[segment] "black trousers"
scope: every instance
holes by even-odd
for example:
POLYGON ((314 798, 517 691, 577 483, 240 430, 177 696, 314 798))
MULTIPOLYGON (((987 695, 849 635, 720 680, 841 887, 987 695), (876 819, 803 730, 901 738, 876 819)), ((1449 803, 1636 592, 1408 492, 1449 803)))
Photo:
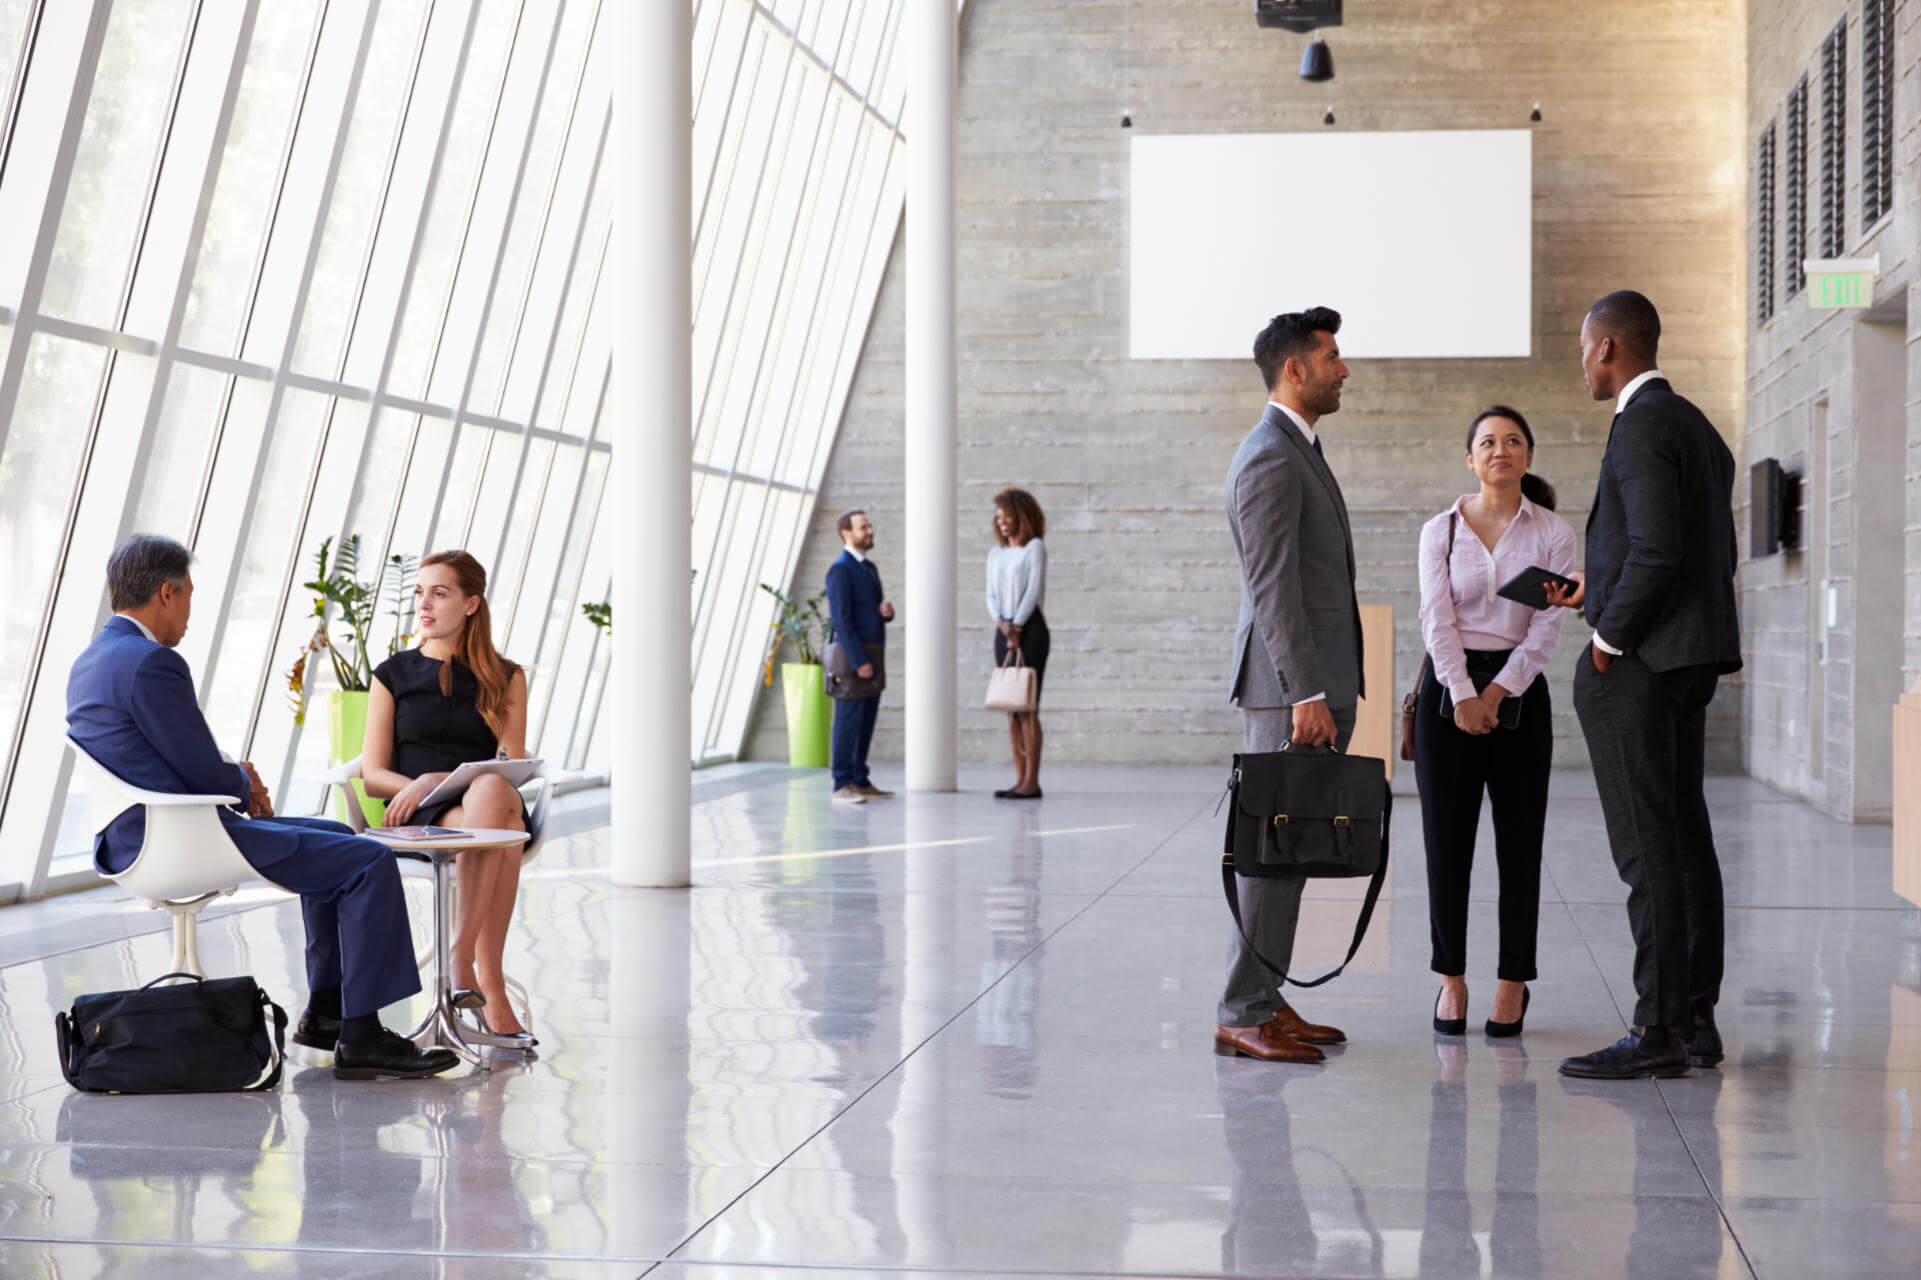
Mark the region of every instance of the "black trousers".
POLYGON ((1636 1025, 1687 1028, 1695 1017, 1709 1017, 1718 1001, 1724 961, 1724 927, 1722 882, 1704 793, 1706 712, 1719 681, 1713 668, 1693 667, 1655 673, 1631 653, 1613 659, 1606 673, 1595 671, 1589 647, 1576 660, 1574 702, 1588 744, 1614 862, 1629 890, 1628 915, 1635 942, 1636 1025))
MULTIPOLYGON (((1550 697, 1544 676, 1519 693, 1521 717, 1515 729, 1499 728, 1486 735, 1468 735, 1440 713, 1443 690, 1429 669, 1421 685, 1414 732, 1416 774, 1421 800, 1426 849, 1433 971, 1447 976, 1466 973, 1469 888, 1483 793, 1491 800, 1499 880, 1499 979, 1524 982, 1535 979, 1542 851, 1553 743, 1550 697)), ((1499 673, 1507 654, 1470 652, 1470 672, 1490 677, 1499 673)))

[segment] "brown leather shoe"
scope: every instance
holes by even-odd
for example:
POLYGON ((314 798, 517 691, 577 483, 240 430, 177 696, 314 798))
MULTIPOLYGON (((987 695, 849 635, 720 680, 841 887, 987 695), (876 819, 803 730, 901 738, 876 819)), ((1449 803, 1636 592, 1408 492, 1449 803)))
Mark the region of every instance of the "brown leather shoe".
POLYGON ((1269 1024, 1288 1037, 1306 1044, 1315 1045, 1340 1044, 1346 1041, 1345 1033, 1335 1027, 1308 1023, 1291 1006, 1283 1005, 1277 1012, 1269 1024))
POLYGON ((1217 1025, 1214 1051, 1221 1056, 1254 1058, 1258 1060, 1303 1063, 1320 1063, 1326 1057, 1319 1049, 1288 1036, 1272 1021, 1256 1027, 1240 1027, 1217 1025))

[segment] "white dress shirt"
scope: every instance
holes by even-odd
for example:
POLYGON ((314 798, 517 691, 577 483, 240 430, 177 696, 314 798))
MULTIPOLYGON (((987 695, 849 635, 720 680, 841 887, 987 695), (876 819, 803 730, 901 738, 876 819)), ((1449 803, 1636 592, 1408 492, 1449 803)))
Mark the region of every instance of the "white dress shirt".
POLYGON ((140 631, 150 642, 158 643, 157 638, 153 632, 139 619, 130 614, 122 612, 115 615, 133 622, 140 631))
MULTIPOLYGON (((1317 435, 1313 429, 1300 414, 1287 405, 1271 400, 1268 404, 1278 409, 1293 423, 1305 438, 1310 448, 1317 447, 1317 435)), ((1325 700, 1326 696, 1324 691, 1298 699, 1297 703, 1308 703, 1325 700)))
POLYGON ((1538 566, 1563 576, 1575 566, 1577 535, 1563 518, 1525 498, 1511 523, 1490 551, 1465 519, 1464 506, 1475 495, 1465 495, 1446 511, 1427 522, 1421 533, 1419 567, 1421 590, 1420 620, 1427 653, 1431 656, 1436 680, 1460 703, 1479 695, 1466 667, 1465 650, 1513 650, 1494 682, 1513 695, 1523 693, 1548 665, 1565 619, 1561 609, 1538 610, 1498 595, 1498 587, 1528 567, 1538 566), (1452 556, 1448 553, 1450 521, 1455 525, 1452 556))
MULTIPOLYGON (((1631 401, 1641 388, 1651 381, 1665 377, 1658 369, 1649 369, 1631 380, 1622 390, 1617 399, 1616 416, 1625 411, 1631 401)), ((1604 639, 1597 631, 1592 637, 1594 646, 1613 656, 1620 656, 1625 652, 1604 639)))

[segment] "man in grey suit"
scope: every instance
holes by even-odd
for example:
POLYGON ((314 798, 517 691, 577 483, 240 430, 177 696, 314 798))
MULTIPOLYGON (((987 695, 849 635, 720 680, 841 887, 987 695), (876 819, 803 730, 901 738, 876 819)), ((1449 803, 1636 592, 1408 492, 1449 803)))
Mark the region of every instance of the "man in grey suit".
MULTIPOLYGON (((1270 395, 1264 416, 1242 442, 1229 469, 1225 496, 1241 570, 1242 592, 1231 697, 1243 708, 1248 752, 1273 752, 1288 743, 1345 747, 1353 732, 1358 698, 1363 694, 1361 627, 1355 592, 1355 560, 1349 519, 1338 483, 1324 458, 1315 424, 1338 410, 1347 373, 1336 340, 1342 317, 1327 307, 1276 316, 1254 341, 1254 356, 1270 395)), ((1216 1053, 1275 1061, 1319 1063, 1325 1056, 1317 1046, 1345 1041, 1341 1030, 1308 1023, 1281 998, 1280 980, 1253 951, 1284 967, 1290 965, 1303 885, 1300 878, 1239 878, 1238 885, 1247 939, 1233 931, 1226 985, 1217 1014, 1216 1053)))

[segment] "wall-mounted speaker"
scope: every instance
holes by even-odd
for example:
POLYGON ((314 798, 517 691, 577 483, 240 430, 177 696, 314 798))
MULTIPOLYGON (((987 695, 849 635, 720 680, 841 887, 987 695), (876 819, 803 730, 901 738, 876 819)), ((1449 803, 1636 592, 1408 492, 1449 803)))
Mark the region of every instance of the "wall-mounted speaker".
POLYGON ((1783 551, 1798 550, 1800 546, 1801 478, 1798 474, 1784 469, 1775 458, 1766 458, 1751 465, 1750 514, 1750 556, 1758 559, 1783 551))

